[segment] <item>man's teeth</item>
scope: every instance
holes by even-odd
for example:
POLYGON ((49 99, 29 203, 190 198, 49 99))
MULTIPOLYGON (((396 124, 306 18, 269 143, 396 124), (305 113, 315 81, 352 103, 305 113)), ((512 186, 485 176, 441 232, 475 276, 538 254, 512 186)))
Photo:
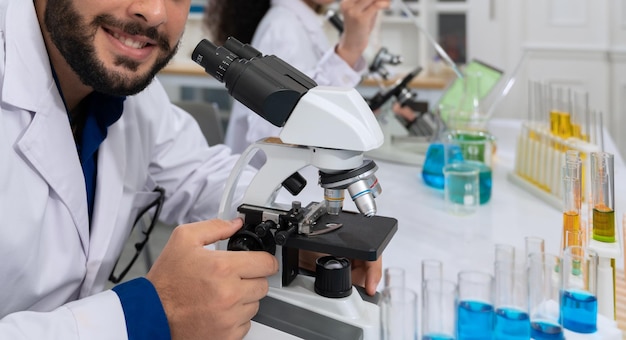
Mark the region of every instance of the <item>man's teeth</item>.
POLYGON ((135 41, 129 38, 122 36, 119 34, 115 32, 113 32, 113 36, 125 45, 129 47, 135 48, 138 49, 145 47, 147 44, 143 42, 135 41))

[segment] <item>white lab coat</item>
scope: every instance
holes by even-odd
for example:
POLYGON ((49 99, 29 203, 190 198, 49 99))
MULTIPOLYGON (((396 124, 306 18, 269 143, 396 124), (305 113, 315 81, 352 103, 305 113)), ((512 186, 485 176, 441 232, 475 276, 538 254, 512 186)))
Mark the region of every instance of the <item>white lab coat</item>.
MULTIPOLYGON (((115 260, 120 253, 135 215, 154 198, 153 188, 157 184, 166 189, 166 199, 161 218, 168 223, 179 223, 210 218, 216 215, 224 183, 236 159, 225 146, 209 148, 197 124, 191 116, 171 105, 161 85, 156 81, 143 93, 125 99, 123 116, 108 129, 108 136, 99 148, 97 187, 92 225, 89 227, 84 178, 65 109, 54 81, 32 0, 0 0, 0 198, 0 339, 126 339, 125 319, 117 294, 111 291, 102 292, 115 260)), ((241 183, 249 181, 253 172, 246 172, 241 183)))
MULTIPOLYGON (((362 75, 366 69, 366 62, 362 57, 354 69, 334 52, 334 47, 330 45, 323 27, 323 18, 317 14, 302 0, 272 0, 271 7, 259 24, 255 32, 251 45, 265 55, 275 55, 290 64, 310 77, 320 85, 354 87, 360 82, 362 75)), ((279 135, 280 129, 265 120, 239 102, 235 101, 231 114, 225 137, 225 142, 235 153, 242 153, 246 147, 264 137, 279 135)), ((256 166, 261 165, 252 163, 256 166)))

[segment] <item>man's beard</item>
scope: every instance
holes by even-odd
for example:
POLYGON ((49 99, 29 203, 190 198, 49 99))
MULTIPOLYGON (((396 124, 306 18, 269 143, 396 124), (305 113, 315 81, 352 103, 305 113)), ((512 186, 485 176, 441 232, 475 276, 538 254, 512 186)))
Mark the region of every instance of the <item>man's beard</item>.
MULTIPOLYGON (((136 22, 123 23, 109 15, 98 15, 91 24, 86 24, 72 4, 72 0, 49 0, 46 7, 45 18, 46 27, 50 33, 53 42, 72 69, 79 77, 81 82, 99 92, 111 95, 126 96, 135 94, 146 88, 162 68, 166 66, 178 49, 178 43, 175 48, 171 48, 167 39, 159 34, 156 28, 146 28, 136 22), (95 34, 98 28, 104 26, 117 28, 128 34, 140 34, 156 41, 160 54, 152 68, 144 75, 129 76, 107 69, 103 62, 98 59, 93 43, 95 34)), ((140 62, 122 56, 116 58, 115 65, 124 67, 129 70, 135 71, 139 68, 140 62)))

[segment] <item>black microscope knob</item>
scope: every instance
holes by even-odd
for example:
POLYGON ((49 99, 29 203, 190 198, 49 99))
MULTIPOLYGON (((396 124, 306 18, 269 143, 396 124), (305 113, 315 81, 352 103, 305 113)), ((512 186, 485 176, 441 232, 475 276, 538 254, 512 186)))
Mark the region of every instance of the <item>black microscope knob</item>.
POLYGON ((344 257, 324 256, 316 260, 316 277, 314 287, 316 293, 322 296, 332 298, 340 298, 349 296, 352 292, 351 271, 350 261, 344 257))

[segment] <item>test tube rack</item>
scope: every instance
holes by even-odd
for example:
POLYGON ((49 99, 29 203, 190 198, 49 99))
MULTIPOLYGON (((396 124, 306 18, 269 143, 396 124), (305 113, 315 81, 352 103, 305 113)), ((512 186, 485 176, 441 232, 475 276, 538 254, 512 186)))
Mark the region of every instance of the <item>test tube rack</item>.
POLYGON ((560 211, 563 207, 562 176, 561 170, 565 160, 565 154, 567 150, 575 150, 580 152, 583 170, 583 197, 590 197, 589 161, 591 152, 602 151, 598 145, 576 138, 562 138, 551 133, 549 126, 541 123, 525 121, 522 126, 522 130, 517 139, 517 146, 515 152, 515 162, 513 171, 509 172, 507 176, 508 180, 539 198, 560 211))

